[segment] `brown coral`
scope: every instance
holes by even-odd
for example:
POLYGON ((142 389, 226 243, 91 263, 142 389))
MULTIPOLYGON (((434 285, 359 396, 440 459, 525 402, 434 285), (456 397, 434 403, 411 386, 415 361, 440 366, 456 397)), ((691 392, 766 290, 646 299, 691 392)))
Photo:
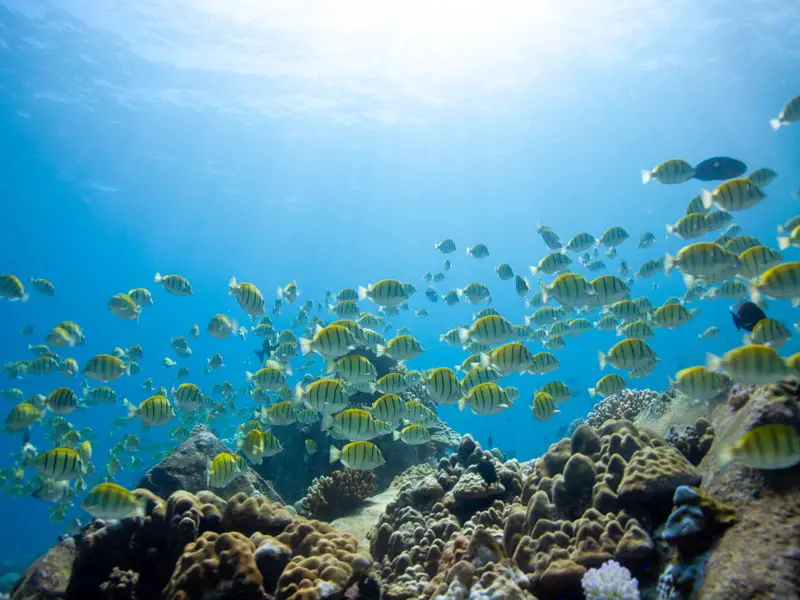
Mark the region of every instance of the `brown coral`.
POLYGON ((221 521, 221 527, 227 531, 237 531, 249 536, 257 532, 268 534, 278 534, 288 525, 292 522, 292 515, 282 504, 270 501, 263 496, 249 496, 244 493, 238 493, 228 500, 221 521))
POLYGON ((329 477, 325 476, 314 479, 306 495, 300 502, 301 512, 311 517, 331 521, 343 515, 357 506, 376 491, 376 475, 371 471, 345 469, 334 471, 329 477))
POLYGON ((243 600, 264 600, 265 594, 262 584, 263 580, 256 564, 255 555, 255 548, 252 542, 239 532, 222 533, 205 532, 196 541, 187 545, 175 568, 173 575, 162 596, 165 600, 199 600, 210 597, 243 600))

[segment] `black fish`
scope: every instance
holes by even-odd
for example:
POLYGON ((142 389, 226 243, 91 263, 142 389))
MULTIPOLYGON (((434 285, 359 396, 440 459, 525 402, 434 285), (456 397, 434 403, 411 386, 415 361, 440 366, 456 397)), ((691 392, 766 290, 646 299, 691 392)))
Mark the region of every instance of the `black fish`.
POLYGON ((725 180, 741 176, 746 172, 747 168, 743 162, 729 157, 713 157, 699 163, 695 168, 695 173, 693 178, 704 181, 725 180))
POLYGON ((764 311, 755 304, 751 302, 744 302, 738 309, 736 313, 732 312, 733 321, 738 330, 744 329, 751 333, 759 321, 766 318, 764 311))
POLYGON ((488 438, 488 442, 487 447, 491 450, 493 447, 493 439, 491 434, 489 434, 488 438))
POLYGON ((498 479, 497 473, 493 464, 490 460, 484 458, 477 464, 477 471, 486 483, 488 485, 495 483, 498 479))
POLYGON ((264 340, 262 344, 262 348, 259 350, 255 350, 254 352, 259 358, 261 364, 263 365, 266 357, 270 355, 271 350, 271 346, 269 340, 264 340))

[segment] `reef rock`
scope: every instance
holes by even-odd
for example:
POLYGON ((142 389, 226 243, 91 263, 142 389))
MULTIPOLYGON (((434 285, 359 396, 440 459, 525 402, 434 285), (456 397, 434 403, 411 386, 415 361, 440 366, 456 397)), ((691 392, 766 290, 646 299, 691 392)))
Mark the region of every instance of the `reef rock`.
POLYGON ((32 564, 25 572, 21 578, 10 590, 10 600, 54 600, 64 598, 77 552, 75 541, 71 538, 65 538, 32 564))
POLYGON ((702 598, 723 598, 730 600, 757 598, 768 600, 800 598, 800 469, 800 465, 777 471, 762 471, 750 468, 736 461, 720 468, 717 444, 738 438, 741 434, 757 426, 774 423, 792 425, 800 431, 800 391, 796 382, 788 381, 778 385, 760 386, 743 391, 738 389, 736 401, 718 407, 714 414, 714 428, 719 432, 711 449, 699 465, 704 477, 704 492, 717 501, 735 508, 739 521, 725 532, 712 549, 705 567, 705 575, 700 593, 702 598))
MULTIPOLYGON (((150 469, 137 487, 149 490, 158 496, 165 498, 180 490, 194 493, 208 488, 207 479, 207 462, 222 452, 232 452, 204 426, 199 425, 194 428, 190 437, 171 452, 167 457, 150 469)), ((227 486, 220 490, 215 490, 216 494, 226 499, 242 491, 248 495, 261 495, 274 502, 282 502, 281 498, 270 483, 263 478, 253 469, 249 469, 244 473, 236 478, 227 486)))

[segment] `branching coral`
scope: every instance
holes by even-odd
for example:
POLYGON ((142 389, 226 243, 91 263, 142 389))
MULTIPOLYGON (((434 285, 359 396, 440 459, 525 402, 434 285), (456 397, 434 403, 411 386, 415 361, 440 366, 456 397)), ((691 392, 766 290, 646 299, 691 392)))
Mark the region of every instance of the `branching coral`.
POLYGON ((367 471, 351 469, 345 469, 338 471, 334 471, 330 477, 325 476, 314 479, 306 495, 300 503, 300 511, 310 517, 329 521, 338 518, 356 507, 376 491, 376 475, 371 471, 367 471))

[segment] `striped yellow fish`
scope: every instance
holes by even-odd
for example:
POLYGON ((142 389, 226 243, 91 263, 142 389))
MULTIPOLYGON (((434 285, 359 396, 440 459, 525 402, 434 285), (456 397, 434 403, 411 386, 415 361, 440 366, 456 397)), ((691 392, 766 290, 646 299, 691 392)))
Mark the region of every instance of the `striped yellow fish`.
POLYGON ((378 346, 377 356, 387 355, 398 361, 406 361, 414 358, 424 353, 424 349, 419 341, 411 335, 400 335, 391 339, 386 346, 378 346))
POLYGON ((560 412, 557 408, 554 398, 547 392, 540 391, 535 394, 531 407, 532 414, 538 421, 548 421, 555 413, 560 412))
POLYGON ((90 359, 85 366, 82 373, 88 377, 103 382, 107 382, 115 380, 122 376, 130 373, 129 365, 125 363, 120 359, 114 356, 104 354, 100 354, 90 359))
POLYGON ((143 496, 138 496, 121 486, 114 483, 102 483, 91 489, 82 502, 81 507, 94 517, 102 519, 122 519, 132 517, 144 517, 148 499, 143 496))
POLYGON ((45 339, 45 341, 48 345, 59 349, 74 345, 75 342, 69 332, 60 327, 56 327, 49 331, 45 339))
POLYGON ((441 367, 424 372, 421 381, 431 397, 437 404, 446 405, 451 405, 457 403, 462 394, 461 386, 456 374, 452 369, 441 367))
POLYGON ((130 290, 127 295, 133 300, 136 305, 143 306, 153 306, 153 300, 150 291, 145 288, 135 288, 130 290))
POLYGON ((125 400, 124 403, 128 410, 128 419, 138 418, 145 426, 155 426, 162 425, 170 421, 175 415, 172 405, 166 397, 162 395, 155 395, 143 401, 138 407, 125 400))
POLYGON ((541 387, 541 391, 548 393, 557 403, 567 401, 573 394, 569 387, 564 383, 560 381, 556 381, 554 382, 550 382, 541 387))
POLYGON ((55 296, 55 289, 54 284, 50 281, 46 279, 42 278, 37 278, 31 277, 30 281, 34 289, 38 292, 44 295, 52 297, 55 296))
POLYGON ((177 296, 190 296, 193 294, 192 287, 188 280, 184 277, 179 275, 169 275, 163 276, 159 273, 156 273, 154 277, 154 283, 161 284, 165 291, 177 296))
POLYGON ((438 419, 435 413, 429 409, 419 401, 414 400, 406 402, 406 419, 410 422, 414 424, 430 425, 436 423, 438 419))
POLYGON ((67 447, 59 447, 54 449, 43 452, 36 457, 36 467, 39 474, 55 481, 66 481, 82 475, 85 471, 85 466, 78 451, 73 448, 67 447))
POLYGON ((670 159, 659 164, 651 170, 641 170, 643 184, 648 184, 652 179, 664 184, 678 184, 683 183, 691 179, 694 175, 695 171, 691 164, 682 159, 670 159))
POLYGON ((50 356, 41 356, 28 364, 26 368, 27 372, 34 375, 48 375, 58 370, 59 362, 50 356))
POLYGON ((697 309, 687 310, 682 304, 676 303, 666 304, 658 308, 653 315, 653 324, 658 327, 671 329, 687 323, 695 317, 698 313, 697 309))
POLYGON ((628 374, 630 379, 646 377, 652 373, 658 365, 661 360, 656 356, 630 370, 628 374))
POLYGON ((554 323, 565 317, 564 309, 557 307, 553 307, 543 306, 535 311, 532 316, 525 316, 525 324, 530 326, 532 323, 540 326, 554 323))
POLYGON ((724 211, 736 211, 751 208, 766 198, 766 194, 757 185, 745 178, 735 178, 723 182, 712 192, 705 190, 700 190, 704 208, 710 209, 713 204, 724 211))
POLYGON ((726 273, 734 274, 740 267, 738 255, 729 252, 717 244, 706 242, 699 242, 683 247, 675 257, 665 254, 665 271, 668 276, 673 268, 677 268, 685 274, 691 277, 707 279, 726 273))
MULTIPOLYGON (((725 210, 714 210, 705 215, 706 227, 709 232, 717 230, 729 224, 733 220, 733 216, 725 210)), ((726 235, 726 242, 732 236, 726 235)))
POLYGON ((43 417, 44 413, 29 403, 22 403, 15 406, 6 418, 5 427, 10 430, 16 431, 26 429, 38 421, 43 417))
POLYGON ((91 388, 85 387, 83 391, 85 401, 88 405, 105 404, 115 404, 117 400, 117 396, 115 391, 113 388, 106 386, 99 386, 95 388, 91 388))
POLYGON ((295 389, 295 397, 298 402, 302 402, 310 408, 319 413, 335 413, 348 407, 349 402, 341 381, 334 379, 321 379, 312 383, 304 389, 299 382, 295 389))
POLYGON ((539 352, 531 357, 531 361, 526 372, 536 375, 543 374, 557 370, 560 365, 558 358, 550 352, 539 352))
POLYGON ((262 420, 272 425, 279 426, 291 425, 297 421, 297 410, 292 402, 288 401, 280 401, 269 407, 262 406, 261 411, 262 420))
POLYGON ((135 320, 139 318, 140 314, 139 308, 130 296, 121 293, 113 296, 108 303, 108 307, 115 316, 123 320, 135 320))
POLYGON ((393 432, 393 437, 395 440, 399 439, 409 445, 419 445, 427 443, 431 440, 431 436, 428 430, 420 424, 413 424, 408 426, 407 426, 397 433, 397 431, 393 432))
POLYGON ((609 248, 613 248, 622 244, 629 238, 629 234, 621 227, 612 227, 606 230, 598 241, 598 245, 602 245, 609 248))
POLYGON ((669 381, 671 385, 687 396, 696 400, 707 401, 719 395, 730 385, 730 381, 726 376, 701 366, 696 366, 679 371, 676 375, 674 379, 670 377, 669 381))
POLYGON ((702 197, 700 195, 696 195, 690 202, 686 210, 686 214, 690 214, 694 213, 705 214, 707 211, 703 205, 702 197))
POLYGON ((636 319, 644 316, 640 308, 633 300, 623 299, 612 304, 604 308, 602 312, 607 312, 613 315, 619 319, 628 320, 636 319))
POLYGON ((752 468, 767 470, 776 470, 789 468, 800 462, 800 435, 793 426, 782 424, 770 424, 757 427, 743 434, 732 445, 721 445, 719 452, 720 465, 725 466, 735 459, 752 468))
POLYGON ((761 245, 760 241, 756 238, 746 235, 740 235, 735 237, 734 237, 725 243, 724 248, 730 252, 740 255, 747 250, 761 245))
POLYGON ((207 328, 209 334, 216 339, 224 339, 237 329, 238 325, 237 321, 223 314, 216 314, 211 319, 207 328))
POLYGON ((753 279, 758 277, 772 267, 780 263, 783 259, 782 254, 764 246, 755 246, 746 250, 739 255, 740 267, 739 274, 748 279, 753 279))
POLYGON ((471 325, 469 329, 463 328, 459 328, 459 338, 461 343, 464 344, 471 340, 486 344, 493 345, 498 344, 513 337, 513 331, 511 323, 503 317, 498 315, 490 315, 478 319, 471 325))
POLYGON ((173 387, 171 393, 175 402, 175 407, 182 411, 191 411, 197 409, 205 404, 204 398, 201 390, 197 385, 190 383, 181 383, 177 389, 173 387))
POLYGON ((5 298, 10 301, 27 301, 28 296, 25 292, 24 287, 19 278, 11 274, 0 274, 0 298, 5 298))
POLYGON ((514 274, 513 270, 511 266, 505 263, 495 266, 495 271, 499 278, 504 281, 513 278, 514 274))
POLYGON ((356 302, 351 300, 343 300, 334 305, 329 305, 329 312, 335 313, 340 319, 351 319, 359 316, 360 310, 356 302))
POLYGON ((571 337, 577 337, 592 329, 592 323, 586 318, 581 317, 572 319, 566 322, 567 328, 566 334, 571 337))
POLYGON ((654 337, 654 332, 651 326, 646 321, 638 320, 617 328, 617 335, 627 338, 638 338, 644 340, 654 337))
POLYGON ((463 296, 472 304, 476 304, 490 297, 491 295, 489 288, 485 285, 479 282, 472 282, 462 289, 457 289, 456 293, 459 298, 463 296))
POLYGON ((640 339, 636 338, 621 340, 611 348, 607 354, 599 350, 598 355, 601 371, 608 364, 619 369, 634 369, 643 364, 656 357, 656 353, 647 343, 640 339))
POLYGON ((590 283, 581 275, 574 273, 564 273, 556 278, 551 285, 542 284, 543 298, 546 303, 549 298, 555 299, 560 304, 566 306, 577 306, 585 304, 589 301, 589 297, 596 294, 590 283))
POLYGON ((303 357, 313 351, 326 358, 338 358, 356 347, 356 339, 349 329, 341 325, 330 325, 325 328, 318 326, 312 339, 302 338, 299 341, 303 357))
MULTIPOLYGON (((383 393, 389 393, 400 394, 404 392, 408 389, 408 384, 401 373, 391 372, 378 379, 377 384, 377 389, 383 393)), ((477 362, 481 359, 477 356, 477 362)))
POLYGON ((741 299, 747 296, 748 290, 748 286, 742 281, 738 279, 731 279, 714 288, 712 288, 705 294, 708 299, 724 298, 729 299, 741 299))
POLYGON ((599 380, 594 388, 589 388, 589 394, 593 397, 599 395, 604 398, 618 393, 625 389, 627 385, 624 379, 620 376, 616 374, 610 374, 603 377, 599 380))
POLYGON ((681 218, 673 225, 667 225, 666 228, 668 238, 673 235, 685 240, 698 238, 707 233, 706 221, 704 214, 690 213, 681 218))
POLYGON ((616 330, 619 325, 619 320, 612 314, 608 314, 600 318, 594 325, 598 329, 604 331, 616 330))
POLYGON ((774 266, 763 273, 751 287, 751 299, 756 303, 761 296, 777 299, 790 299, 792 307, 800 306, 800 262, 787 262, 774 266))
POLYGON ((554 252, 542 258, 536 266, 531 266, 530 271, 532 275, 542 274, 554 274, 567 268, 572 263, 572 259, 562 252, 554 252))
POLYGON ((329 454, 329 459, 330 463, 340 461, 348 468, 359 470, 372 470, 385 464, 385 460, 380 450, 375 445, 370 442, 364 441, 358 441, 347 444, 340 450, 333 446, 330 447, 329 454))
POLYGON ((247 371, 246 376, 248 381, 254 381, 258 387, 267 390, 277 391, 286 386, 287 386, 287 380, 282 370, 274 367, 264 367, 254 374, 247 371))
POLYGON ((218 453, 213 460, 207 461, 207 486, 217 488, 223 488, 230 484, 234 479, 246 471, 247 467, 242 457, 235 454, 227 453, 218 453))
POLYGON ((78 407, 78 397, 70 388, 59 388, 51 392, 48 397, 46 403, 48 409, 55 414, 60 415, 65 415, 74 412, 78 407))
POLYGON ((573 236, 562 250, 564 251, 583 252, 595 246, 596 240, 594 236, 588 233, 584 232, 573 236))
POLYGON ((369 412, 361 409, 346 409, 334 415, 324 415, 321 427, 324 432, 331 429, 345 439, 352 441, 368 441, 384 433, 379 427, 376 421, 369 412))
POLYGON ((238 282, 235 276, 230 279, 228 286, 229 288, 229 295, 235 295, 240 306, 249 315, 255 317, 264 315, 264 299, 262 294, 256 286, 250 283, 242 282, 238 282))
POLYGON ((747 176, 747 179, 760 188, 766 187, 776 179, 779 174, 772 169, 763 167, 753 171, 751 174, 747 176))
POLYGON ((595 293, 597 302, 601 305, 611 304, 625 298, 630 291, 629 286, 622 280, 618 277, 611 275, 604 275, 596 278, 590 282, 590 284, 595 293))
POLYGON ((377 374, 375 367, 367 358, 357 354, 352 354, 331 362, 328 366, 328 373, 336 372, 338 374, 349 383, 368 383, 376 380, 377 374))
POLYGON ((707 353, 707 366, 710 370, 723 372, 737 382, 749 384, 761 384, 774 383, 790 373, 787 363, 773 348, 761 345, 748 345, 729 351, 722 358, 707 353))
POLYGON ((481 356, 481 365, 486 366, 493 365, 505 375, 517 372, 522 372, 526 371, 532 367, 534 360, 532 354, 528 348, 522 344, 517 342, 511 342, 490 351, 488 354, 481 356))
POLYGON ((372 404, 372 413, 373 417, 389 423, 395 423, 405 418, 406 412, 405 400, 398 395, 389 393, 381 396, 372 404))
POLYGON ((408 300, 409 296, 407 287, 402 283, 396 280, 390 279, 385 279, 374 284, 370 284, 366 287, 358 287, 358 300, 369 299, 377 305, 387 307, 392 307, 397 306, 408 300))
POLYGON ((541 235, 543 240, 548 247, 552 249, 558 249, 562 247, 562 243, 559 236, 557 234, 551 227, 538 224, 537 225, 536 231, 541 235))
POLYGON ((472 388, 466 397, 462 397, 459 401, 459 410, 469 407, 475 414, 484 415, 496 414, 508 408, 511 403, 505 391, 497 383, 491 382, 480 384, 472 388))
POLYGON ((791 336, 790 330, 779 321, 769 318, 764 318, 757 322, 751 333, 744 336, 744 340, 746 344, 755 344, 769 346, 776 349, 782 347, 788 340, 791 336))

